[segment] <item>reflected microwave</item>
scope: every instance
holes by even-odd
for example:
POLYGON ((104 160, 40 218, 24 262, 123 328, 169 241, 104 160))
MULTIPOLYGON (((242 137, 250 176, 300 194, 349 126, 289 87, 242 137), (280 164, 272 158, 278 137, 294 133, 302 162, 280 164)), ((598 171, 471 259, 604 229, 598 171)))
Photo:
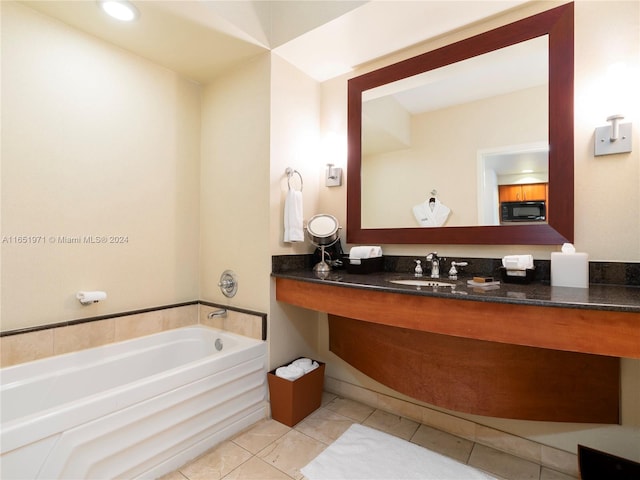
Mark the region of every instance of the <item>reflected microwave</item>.
POLYGON ((546 221, 546 202, 541 200, 542 201, 526 201, 504 202, 500 203, 501 222, 531 222, 546 221))

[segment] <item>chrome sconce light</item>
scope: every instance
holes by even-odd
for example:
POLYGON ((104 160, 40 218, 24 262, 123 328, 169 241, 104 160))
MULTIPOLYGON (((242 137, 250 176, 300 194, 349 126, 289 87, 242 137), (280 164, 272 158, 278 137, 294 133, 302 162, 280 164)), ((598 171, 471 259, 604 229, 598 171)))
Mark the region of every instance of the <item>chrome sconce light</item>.
POLYGON ((326 173, 326 183, 325 183, 327 187, 334 187, 342 185, 342 168, 334 168, 334 164, 328 163, 326 173))
POLYGON ((618 114, 607 117, 607 121, 611 124, 608 126, 599 127, 595 129, 595 138, 594 155, 598 156, 622 153, 627 153, 632 151, 632 123, 621 124, 620 122, 625 116, 618 114))

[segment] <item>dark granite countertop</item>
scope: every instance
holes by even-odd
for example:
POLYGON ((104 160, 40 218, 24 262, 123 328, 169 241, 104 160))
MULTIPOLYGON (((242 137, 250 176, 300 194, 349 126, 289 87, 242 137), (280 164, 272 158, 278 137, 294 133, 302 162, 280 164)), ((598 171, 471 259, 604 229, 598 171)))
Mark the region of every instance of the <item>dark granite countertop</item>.
POLYGON ((351 288, 366 289, 374 291, 446 298, 455 298, 461 300, 555 307, 610 311, 620 311, 640 314, 640 287, 635 286, 591 284, 589 288, 554 287, 540 283, 520 284, 501 282, 496 289, 487 289, 468 286, 469 276, 459 276, 457 280, 450 280, 446 277, 438 279, 432 279, 427 276, 418 279, 428 281, 432 280, 454 284, 456 287, 420 287, 395 284, 389 280, 411 280, 415 278, 409 274, 394 272, 385 272, 366 274, 354 274, 341 270, 332 271, 324 280, 308 269, 298 269, 271 273, 275 277, 351 288))

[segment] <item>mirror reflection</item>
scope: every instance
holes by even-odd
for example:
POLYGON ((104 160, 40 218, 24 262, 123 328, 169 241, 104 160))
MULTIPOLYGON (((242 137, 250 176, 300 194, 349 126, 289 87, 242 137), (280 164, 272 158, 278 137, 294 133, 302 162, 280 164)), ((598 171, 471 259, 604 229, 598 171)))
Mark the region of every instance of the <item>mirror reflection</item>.
POLYGON ((548 34, 368 90, 362 91, 362 157, 361 170, 362 228, 415 228, 522 224, 547 221, 549 169, 548 153, 549 83, 549 47, 548 34), (536 202, 524 211, 524 202, 536 202))

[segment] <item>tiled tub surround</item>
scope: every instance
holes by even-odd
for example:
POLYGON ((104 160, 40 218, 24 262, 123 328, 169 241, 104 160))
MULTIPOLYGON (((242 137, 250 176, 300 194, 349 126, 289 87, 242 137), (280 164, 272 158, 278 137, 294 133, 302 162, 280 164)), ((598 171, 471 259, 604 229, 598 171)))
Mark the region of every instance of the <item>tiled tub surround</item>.
POLYGON ((2 332, 0 339, 0 367, 3 367, 125 340, 180 327, 197 324, 210 326, 253 338, 265 340, 266 336, 266 315, 226 306, 205 302, 194 302, 186 304, 149 309, 142 312, 136 312, 110 316, 106 318, 76 320, 67 323, 33 328, 19 332, 2 332), (207 314, 221 308, 227 308, 227 317, 209 319, 207 314))

